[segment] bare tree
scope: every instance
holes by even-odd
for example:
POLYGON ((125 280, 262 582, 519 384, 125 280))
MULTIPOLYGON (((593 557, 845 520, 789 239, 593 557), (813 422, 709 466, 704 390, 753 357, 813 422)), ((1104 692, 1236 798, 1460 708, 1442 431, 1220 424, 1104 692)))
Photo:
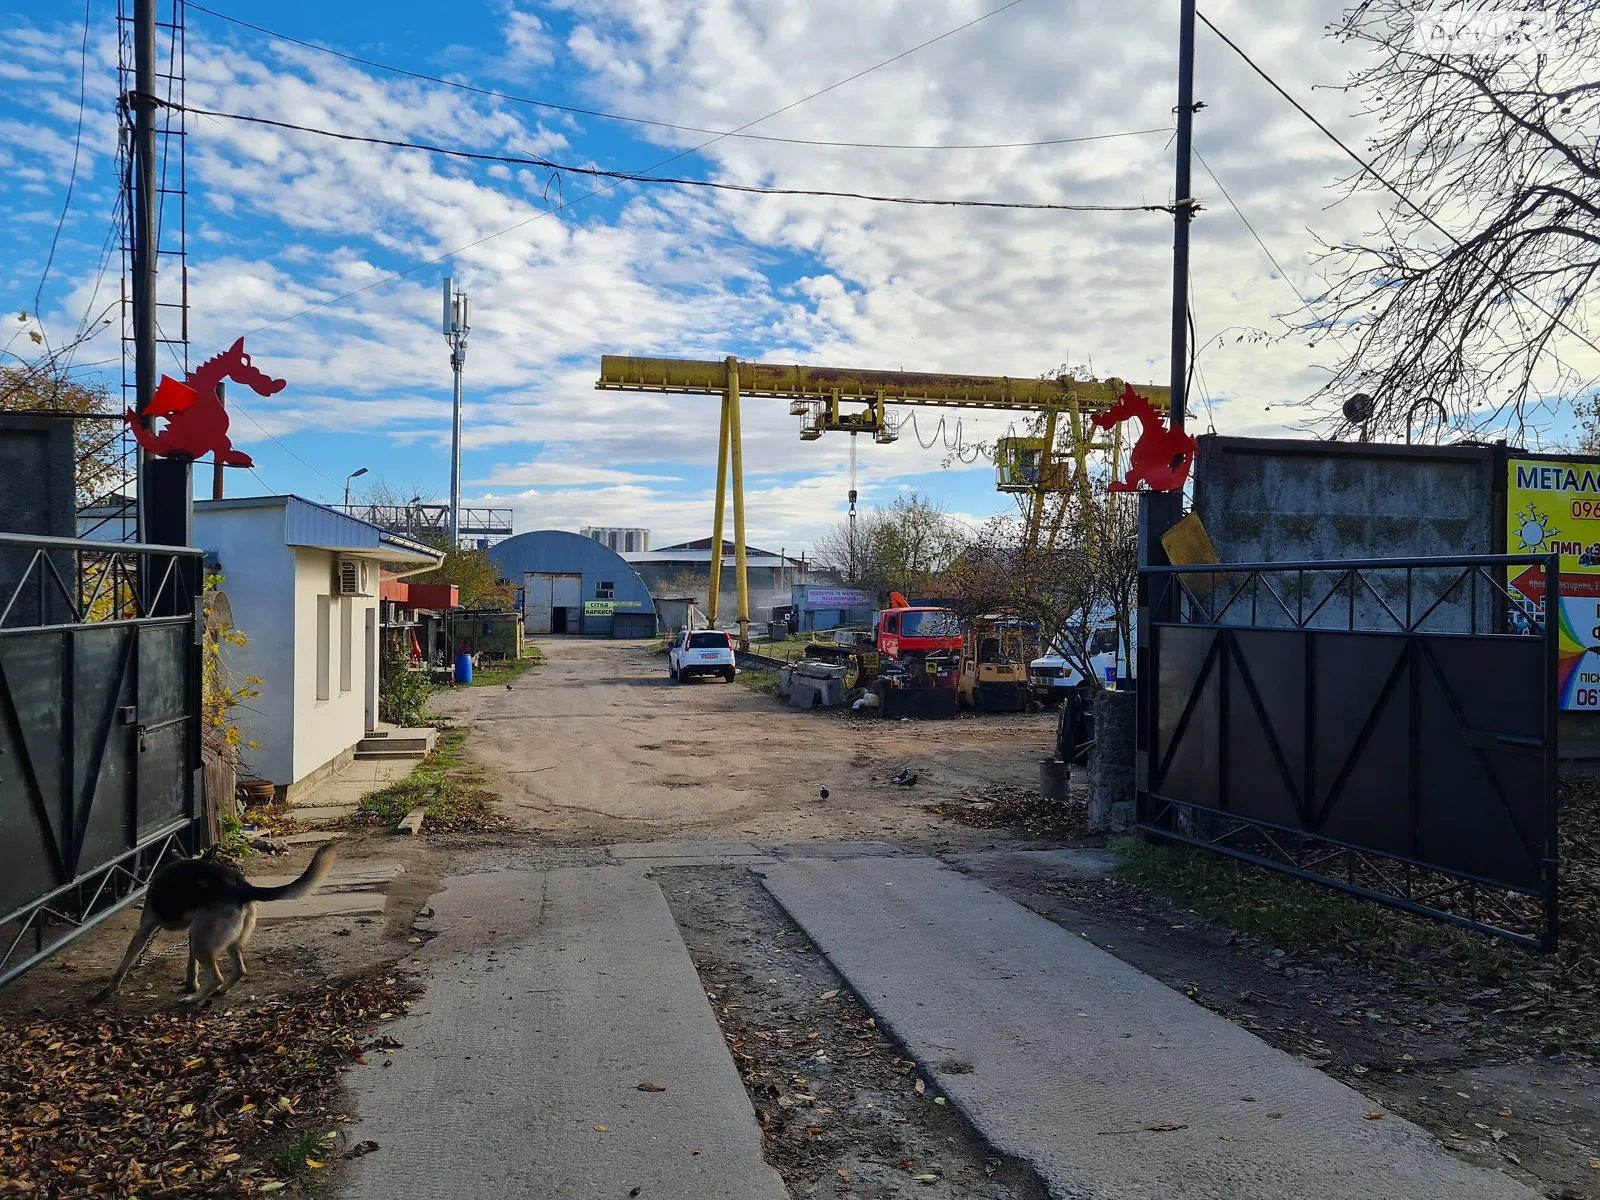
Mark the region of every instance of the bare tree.
POLYGON ((1525 420, 1543 396, 1575 395, 1594 383, 1558 355, 1578 342, 1595 351, 1590 313, 1600 275, 1600 23, 1593 0, 1364 0, 1348 9, 1329 34, 1368 49, 1372 62, 1349 80, 1380 129, 1365 155, 1379 177, 1362 170, 1347 181, 1352 191, 1379 192, 1390 204, 1378 232, 1329 249, 1320 260, 1331 284, 1302 331, 1341 352, 1340 362, 1312 402, 1364 393, 1372 399, 1371 427, 1397 432, 1429 419, 1471 430, 1525 420))
POLYGON ((908 595, 926 590, 954 561, 971 540, 969 528, 948 515, 935 500, 915 491, 898 496, 889 506, 877 506, 858 515, 855 522, 843 521, 816 540, 813 550, 816 565, 838 571, 848 584, 882 595, 895 591, 908 595))
POLYGON ((115 411, 109 389, 101 379, 74 374, 72 356, 85 337, 64 346, 51 348, 31 314, 23 313, 17 316, 15 329, 0 348, 0 412, 29 412, 80 413, 91 419, 74 421, 77 505, 84 507, 127 485, 131 460, 125 462, 122 421, 103 419, 115 411), (25 352, 16 350, 20 342, 25 352))

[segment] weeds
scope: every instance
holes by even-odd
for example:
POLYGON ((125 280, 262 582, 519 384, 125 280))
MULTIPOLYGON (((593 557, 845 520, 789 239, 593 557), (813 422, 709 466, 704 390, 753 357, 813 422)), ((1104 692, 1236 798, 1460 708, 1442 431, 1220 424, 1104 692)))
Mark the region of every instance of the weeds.
POLYGON ((776 695, 778 688, 778 675, 776 671, 746 669, 739 672, 735 680, 753 692, 765 695, 776 695))
POLYGON ((519 660, 491 663, 485 665, 475 671, 470 686, 474 687, 495 686, 506 684, 520 676, 531 667, 543 662, 542 656, 535 652, 519 660))
POLYGON ((424 808, 429 823, 450 828, 493 828, 505 822, 493 812, 492 803, 497 797, 481 785, 482 768, 464 766, 460 757, 466 734, 456 730, 443 731, 433 749, 407 776, 363 797, 357 816, 368 822, 393 825, 415 808, 424 808))
MULTIPOLYGON (((1558 954, 1539 955, 1495 938, 1411 914, 1203 851, 1171 846, 1149 846, 1129 839, 1113 845, 1120 858, 1118 879, 1152 891, 1186 910, 1244 934, 1323 962, 1354 961, 1428 1002, 1478 989, 1480 998, 1496 997, 1495 1010, 1508 1015, 1506 1032, 1519 1043, 1592 1056, 1600 1053, 1600 964, 1592 938, 1580 924, 1566 931, 1558 954)), ((1580 899, 1567 890, 1563 902, 1576 909, 1580 899)))
POLYGON ((320 1134, 306 1131, 293 1141, 274 1150, 267 1156, 266 1163, 279 1176, 294 1176, 324 1166, 326 1157, 331 1152, 337 1133, 320 1134))

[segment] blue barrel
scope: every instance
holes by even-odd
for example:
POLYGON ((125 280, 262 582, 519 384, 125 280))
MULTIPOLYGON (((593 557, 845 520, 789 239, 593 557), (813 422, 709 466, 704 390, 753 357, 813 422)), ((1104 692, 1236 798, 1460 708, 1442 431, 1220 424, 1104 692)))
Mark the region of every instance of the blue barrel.
POLYGON ((472 684, 473 670, 470 654, 461 654, 456 657, 455 664, 455 680, 458 685, 464 686, 472 684))

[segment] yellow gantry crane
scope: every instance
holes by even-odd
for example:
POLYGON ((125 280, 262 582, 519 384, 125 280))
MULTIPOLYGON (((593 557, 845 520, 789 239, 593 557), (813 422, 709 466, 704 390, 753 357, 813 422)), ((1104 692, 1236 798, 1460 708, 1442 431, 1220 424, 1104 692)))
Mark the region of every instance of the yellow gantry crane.
MULTIPOLYGON (((1088 493, 1087 457, 1094 450, 1120 448, 1120 436, 1097 440, 1088 418, 1115 406, 1122 391, 1123 381, 957 375, 741 362, 732 356, 719 360, 691 360, 603 355, 596 389, 721 396, 722 402, 718 444, 718 472, 711 551, 710 621, 717 622, 727 488, 731 458, 737 604, 741 646, 748 649, 748 617, 740 401, 746 395, 789 400, 791 413, 800 418, 800 439, 811 442, 829 431, 870 434, 880 445, 892 442, 899 436, 887 416, 888 405, 1044 413, 1044 436, 1001 438, 996 445, 997 484, 1002 491, 1033 494, 1027 513, 1028 546, 1036 545, 1043 529, 1048 497, 1063 497, 1051 519, 1049 545, 1062 522, 1068 492, 1088 493), (1057 450, 1058 427, 1062 416, 1067 418, 1067 448, 1057 450)), ((1170 388, 1153 384, 1135 389, 1163 412, 1170 406, 1170 388)))

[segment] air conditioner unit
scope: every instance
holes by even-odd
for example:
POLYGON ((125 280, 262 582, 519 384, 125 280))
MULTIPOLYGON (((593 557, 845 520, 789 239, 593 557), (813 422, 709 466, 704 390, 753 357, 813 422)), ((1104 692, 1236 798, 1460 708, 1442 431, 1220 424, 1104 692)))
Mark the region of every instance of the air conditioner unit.
POLYGON ((372 564, 365 560, 357 559, 340 559, 337 563, 336 592, 341 596, 366 596, 371 595, 370 577, 372 564))

